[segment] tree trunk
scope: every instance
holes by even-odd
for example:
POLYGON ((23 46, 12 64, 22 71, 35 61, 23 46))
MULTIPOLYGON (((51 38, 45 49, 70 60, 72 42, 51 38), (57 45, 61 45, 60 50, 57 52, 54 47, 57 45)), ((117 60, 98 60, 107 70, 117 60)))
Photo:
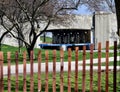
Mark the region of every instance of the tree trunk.
POLYGON ((27 48, 27 51, 29 59, 30 59, 30 54, 32 50, 33 52, 33 48, 30 46, 31 47, 27 48))
POLYGON ((36 41, 38 37, 35 37, 32 42, 31 45, 28 46, 27 44, 26 47, 29 58, 30 60, 30 52, 33 51, 34 47, 36 43, 36 41))
POLYGON ((43 41, 45 44, 46 40, 46 32, 44 32, 43 37, 43 41))
POLYGON ((116 13, 117 19, 117 33, 120 37, 120 1, 119 0, 115 0, 116 13))

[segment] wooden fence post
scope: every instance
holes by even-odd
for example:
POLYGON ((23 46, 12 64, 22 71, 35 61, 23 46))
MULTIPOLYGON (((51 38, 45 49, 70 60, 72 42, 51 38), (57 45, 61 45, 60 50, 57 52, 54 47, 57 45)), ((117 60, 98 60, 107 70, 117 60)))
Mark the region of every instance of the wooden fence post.
POLYGON ((68 48, 68 92, 71 92, 71 48, 68 48))
POLYGON ((46 64, 45 69, 45 76, 46 74, 45 79, 45 92, 48 92, 48 59, 49 61, 48 51, 45 51, 45 60, 46 64))
POLYGON ((1 89, 2 85, 1 86, 2 83, 2 74, 1 76, 2 69, 1 71, 2 65, 2 52, 0 52, 0 92, 1 92, 2 87, 1 89))
POLYGON ((93 92, 93 53, 94 45, 92 43, 90 46, 90 92, 93 92))
POLYGON ((106 82, 105 86, 106 88, 105 87, 106 90, 104 91, 108 92, 108 89, 109 85, 108 87, 109 83, 109 41, 106 41, 106 82))
POLYGON ((53 50, 53 82, 52 89, 53 87, 53 92, 56 92, 56 50, 53 50))
POLYGON ((101 43, 98 43, 98 92, 101 92, 101 43))
POLYGON ((79 52, 78 54, 79 48, 77 46, 75 49, 75 92, 78 92, 78 62, 79 52))
POLYGON ((16 77, 16 81, 15 92, 18 92, 19 88, 18 83, 19 83, 18 78, 19 74, 18 73, 19 69, 18 71, 18 52, 16 52, 15 55, 15 63, 16 71, 15 69, 16 73, 15 71, 16 75, 15 73, 16 77))
POLYGON ((30 70, 30 92, 34 92, 34 73, 33 60, 33 51, 31 51, 30 56, 30 67, 31 65, 30 70))
POLYGON ((38 92, 41 92, 41 51, 39 51, 38 54, 38 92))
POLYGON ((114 44, 114 64, 113 77, 113 92, 118 92, 116 91, 117 85, 117 41, 115 41, 114 44))
POLYGON ((64 76, 63 72, 64 74, 64 61, 63 60, 64 56, 64 52, 62 47, 60 50, 60 63, 61 63, 60 67, 61 65, 60 70, 60 92, 64 92, 64 83, 63 82, 64 76))
POLYGON ((86 79, 86 46, 83 46, 83 66, 82 79, 82 92, 85 92, 86 84, 85 77, 86 79))
POLYGON ((23 55, 23 92, 27 92, 26 83, 26 52, 24 50, 23 55))
POLYGON ((8 92, 11 92, 11 53, 9 52, 7 52, 7 56, 8 68, 8 92))
POLYGON ((3 56, 3 52, 0 52, 0 92, 4 92, 4 88, 3 77, 3 59, 4 61, 3 56))

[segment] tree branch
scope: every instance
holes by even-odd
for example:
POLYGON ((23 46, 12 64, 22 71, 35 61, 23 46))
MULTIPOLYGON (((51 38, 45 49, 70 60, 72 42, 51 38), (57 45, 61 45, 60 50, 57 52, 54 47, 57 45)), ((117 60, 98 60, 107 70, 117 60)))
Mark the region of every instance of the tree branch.
POLYGON ((10 31, 9 33, 15 38, 22 41, 23 42, 29 46, 30 46, 29 43, 28 43, 23 39, 20 38, 16 36, 10 31))
POLYGON ((1 20, 1 24, 6 31, 3 35, 7 34, 8 33, 9 33, 15 38, 22 41, 26 44, 28 45, 30 44, 25 41, 25 40, 15 36, 11 31, 14 29, 14 26, 15 28, 17 24, 13 23, 12 27, 8 29, 4 24, 2 17, 1 20))
POLYGON ((57 15, 60 11, 67 10, 77 10, 81 0, 78 0, 78 1, 75 5, 74 7, 64 7, 64 5, 54 14, 57 15))
POLYGON ((22 11, 26 14, 26 18, 27 17, 30 22, 31 20, 25 8, 23 7, 22 6, 20 2, 18 1, 20 0, 15 0, 19 6, 21 10, 24 10, 22 11))
POLYGON ((49 26, 51 21, 49 20, 45 28, 43 29, 45 30, 40 31, 40 33, 36 36, 38 37, 47 30, 48 26, 49 26))
POLYGON ((49 0, 42 0, 44 1, 39 4, 38 5, 35 9, 33 13, 35 16, 36 12, 40 9, 39 8, 46 4, 49 0))

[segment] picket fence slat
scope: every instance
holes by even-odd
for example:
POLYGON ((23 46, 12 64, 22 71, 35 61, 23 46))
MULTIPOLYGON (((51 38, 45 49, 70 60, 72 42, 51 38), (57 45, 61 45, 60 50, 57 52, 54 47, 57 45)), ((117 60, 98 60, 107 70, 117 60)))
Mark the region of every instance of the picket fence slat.
POLYGON ((72 49, 68 48, 68 92, 71 92, 71 50, 72 49))
POLYGON ((98 92, 101 92, 101 43, 98 43, 98 92))
MULTIPOLYGON (((15 70, 16 68, 15 72, 16 80, 15 92, 18 92, 19 90, 19 84, 18 86, 19 82, 18 77, 19 77, 19 73, 18 70, 19 72, 18 68, 19 70, 18 65, 18 52, 16 52, 15 55, 15 70)), ((24 84, 23 83, 23 85, 24 85, 24 84)))
POLYGON ((27 91, 26 84, 27 86, 26 81, 26 52, 24 50, 23 55, 23 92, 27 92, 27 91))
POLYGON ((39 51, 38 54, 38 92, 41 92, 41 51, 39 51))
POLYGON ((93 53, 94 45, 92 43, 90 46, 90 92, 93 92, 93 53))
POLYGON ((109 90, 108 88, 109 82, 109 77, 108 79, 109 75, 109 41, 106 41, 106 81, 105 88, 106 92, 110 91, 109 90))
POLYGON ((0 52, 0 92, 1 92, 1 88, 2 86, 1 84, 2 78, 1 74, 2 70, 1 72, 2 62, 2 52, 0 52))
POLYGON ((62 47, 60 50, 60 92, 64 92, 64 85, 63 81, 64 77, 63 72, 64 74, 64 61, 63 60, 64 56, 64 52, 62 47))
POLYGON ((4 92, 4 88, 3 75, 3 60, 4 62, 3 56, 3 52, 0 52, 0 92, 4 92))
POLYGON ((114 63, 113 76, 113 86, 114 84, 113 88, 113 92, 118 92, 116 91, 117 87, 117 80, 116 82, 117 76, 117 72, 116 74, 117 70, 117 41, 115 41, 114 44, 114 63))
POLYGON ((78 61, 79 53, 78 52, 79 48, 77 46, 75 49, 75 92, 78 92, 78 61))
POLYGON ((52 83, 53 92, 56 92, 56 50, 53 50, 53 85, 52 83))
POLYGON ((45 92, 48 92, 48 63, 49 57, 48 53, 49 55, 48 51, 49 50, 45 51, 45 64, 46 62, 45 71, 45 76, 46 74, 45 79, 45 92))
POLYGON ((2 52, 0 52, 0 92, 3 90, 1 90, 2 88, 2 68, 1 70, 2 66, 2 52))
POLYGON ((8 92, 11 92, 11 65, 10 62, 11 64, 11 60, 10 56, 11 58, 11 53, 9 52, 7 52, 7 56, 8 68, 8 92))
POLYGON ((34 57, 33 59, 34 55, 32 50, 30 53, 30 92, 34 92, 34 68, 33 63, 34 59, 33 61, 34 57))
POLYGON ((86 46, 83 46, 83 64, 82 77, 82 92, 85 92, 87 90, 85 89, 86 85, 85 87, 86 83, 85 79, 86 77, 86 46))
MULTIPOLYGON (((81 83, 81 88, 82 92, 86 92, 87 90, 86 86, 88 85, 88 84, 86 84, 87 69, 86 64, 86 56, 87 58, 86 51, 86 46, 83 46, 83 52, 81 56, 82 58, 82 66, 79 67, 78 60, 79 62, 79 47, 75 47, 75 67, 75 71, 74 75, 71 75, 71 68, 73 68, 72 64, 71 63, 74 63, 74 62, 72 62, 72 51, 69 47, 68 50, 68 69, 67 74, 68 74, 66 79, 67 79, 67 87, 68 91, 66 92, 71 92, 73 91, 73 87, 71 88, 72 79, 73 77, 71 76, 74 76, 74 92, 79 92, 79 83, 81 83), (78 77, 79 75, 79 73, 83 73, 82 74, 81 79, 80 81, 78 77), (83 69, 79 72, 79 68, 81 68, 83 69)), ((101 43, 98 43, 98 50, 97 55, 98 53, 98 63, 97 67, 98 67, 97 73, 95 72, 97 75, 97 83, 98 81, 97 88, 97 92, 101 92, 103 90, 102 87, 102 82, 101 80, 103 79, 101 75, 103 71, 105 75, 105 92, 109 92, 110 91, 109 86, 109 75, 110 71, 109 66, 109 41, 106 41, 106 45, 105 58, 105 70, 102 70, 101 65, 102 65, 101 60, 102 54, 101 47, 101 43)), ((94 54, 93 49, 94 51, 94 46, 92 43, 90 46, 90 64, 89 77, 90 81, 89 81, 89 86, 90 92, 94 92, 94 68, 94 64, 93 58, 94 54)), ((60 82, 59 84, 60 92, 64 92, 65 89, 67 89, 63 87, 66 86, 64 83, 64 52, 62 47, 60 50, 60 82)), ((117 70, 117 41, 115 41, 114 44, 114 60, 113 79, 113 91, 116 92, 117 92, 117 70)), ((12 60, 11 56, 11 52, 7 52, 7 92, 9 92, 13 91, 11 84, 12 79, 11 78, 11 60, 12 60)), ((49 53, 47 49, 45 52, 45 81, 44 79, 45 85, 45 92, 49 92, 49 53)), ((34 90, 34 53, 35 52, 31 51, 30 56, 30 89, 29 87, 30 92, 34 92, 35 88, 34 90)), ((52 92, 55 92, 59 90, 56 90, 56 68, 56 63, 57 55, 56 50, 53 50, 52 54, 53 58, 53 65, 52 70, 53 68, 52 75, 52 92)), ((27 75, 27 55, 25 51, 23 53, 23 92, 27 92, 27 75)), ((19 56, 17 51, 15 54, 15 88, 15 92, 19 92, 19 56)), ((44 87, 42 87, 41 68, 42 59, 41 55, 41 51, 39 51, 38 54, 37 58, 38 64, 38 85, 38 92, 42 92, 44 87)), ((4 79, 3 72, 4 74, 3 68, 4 64, 3 63, 4 61, 3 52, 0 52, 0 92, 4 92, 4 79)))

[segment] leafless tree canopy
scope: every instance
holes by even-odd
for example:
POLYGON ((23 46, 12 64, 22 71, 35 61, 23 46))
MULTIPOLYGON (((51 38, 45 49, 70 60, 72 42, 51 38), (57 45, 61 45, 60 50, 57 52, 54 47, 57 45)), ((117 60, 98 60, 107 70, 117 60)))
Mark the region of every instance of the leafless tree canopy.
MULTIPOLYGON (((52 20, 56 17, 58 16, 56 15, 61 15, 69 13, 68 11, 72 10, 77 9, 78 5, 80 4, 80 0, 1 0, 0 3, 0 23, 6 30, 5 34, 9 33, 15 38, 22 41, 25 45, 28 51, 32 50, 33 49, 35 44, 38 37, 39 36, 47 29, 51 21, 52 20), (29 33, 29 41, 27 41, 25 40, 25 36, 23 31, 24 27, 23 29, 25 23, 29 23, 30 29, 28 33, 29 33), (44 28, 45 29, 36 32, 36 28, 37 29, 40 28, 39 23, 41 21, 46 21, 47 23, 44 28), (13 34, 12 30, 13 31, 18 35, 13 34), (37 28, 36 27, 37 24, 37 28)), ((1 37, 0 39, 2 39, 1 37)))
POLYGON ((115 13, 115 5, 114 0, 81 0, 81 4, 83 4, 87 6, 89 10, 94 12, 97 11, 105 11, 115 13))
POLYGON ((4 0, 0 1, 0 7, 1 13, 6 14, 4 15, 12 19, 14 18, 16 21, 16 18, 18 22, 30 21, 30 19, 33 19, 40 18, 40 16, 52 17, 56 15, 54 14, 61 14, 65 12, 65 10, 71 9, 69 10, 76 9, 77 9, 78 4, 80 0, 4 0))

